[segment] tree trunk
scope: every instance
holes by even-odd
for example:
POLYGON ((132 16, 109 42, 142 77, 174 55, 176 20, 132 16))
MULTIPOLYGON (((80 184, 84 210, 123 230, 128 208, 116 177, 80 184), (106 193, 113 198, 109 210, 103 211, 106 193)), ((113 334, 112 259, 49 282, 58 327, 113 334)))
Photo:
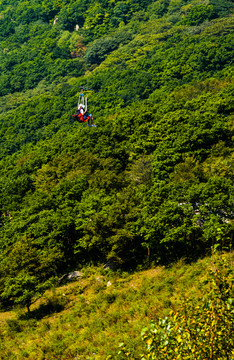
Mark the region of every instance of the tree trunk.
POLYGON ((28 313, 29 315, 30 313, 30 307, 31 303, 27 303, 26 305, 28 313))
POLYGON ((148 249, 148 265, 150 265, 151 251, 150 247, 146 248, 148 249))

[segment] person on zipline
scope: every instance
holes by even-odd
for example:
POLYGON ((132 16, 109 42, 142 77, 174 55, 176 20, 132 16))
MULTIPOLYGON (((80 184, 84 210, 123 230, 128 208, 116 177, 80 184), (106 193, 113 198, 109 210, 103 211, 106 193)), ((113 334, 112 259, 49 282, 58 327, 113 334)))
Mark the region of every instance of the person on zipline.
POLYGON ((85 111, 85 106, 82 104, 81 103, 78 107, 76 115, 71 115, 74 117, 81 123, 88 122, 88 126, 91 126, 96 127, 96 125, 94 123, 93 117, 91 113, 90 115, 86 109, 85 111))

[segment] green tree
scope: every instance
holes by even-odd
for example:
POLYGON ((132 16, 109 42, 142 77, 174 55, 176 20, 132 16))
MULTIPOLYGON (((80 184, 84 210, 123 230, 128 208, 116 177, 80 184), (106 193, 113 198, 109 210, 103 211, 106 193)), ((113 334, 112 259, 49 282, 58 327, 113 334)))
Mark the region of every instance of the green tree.
POLYGON ((192 7, 188 14, 186 15, 185 19, 181 21, 181 24, 192 25, 192 26, 197 25, 198 25, 204 21, 207 20, 209 20, 215 17, 215 13, 212 5, 197 5, 193 7, 192 7))
POLYGON ((41 249, 28 237, 25 236, 13 245, 10 251, 10 246, 1 254, 0 275, 0 299, 1 307, 5 308, 9 306, 13 306, 18 304, 23 307, 26 306, 29 313, 31 304, 37 300, 45 291, 53 285, 56 278, 56 273, 58 265, 62 257, 62 253, 55 247, 52 249, 47 248, 41 249))
POLYGON ((210 3, 213 7, 216 14, 217 15, 220 17, 221 17, 225 16, 229 14, 233 8, 233 2, 229 0, 210 0, 210 3))

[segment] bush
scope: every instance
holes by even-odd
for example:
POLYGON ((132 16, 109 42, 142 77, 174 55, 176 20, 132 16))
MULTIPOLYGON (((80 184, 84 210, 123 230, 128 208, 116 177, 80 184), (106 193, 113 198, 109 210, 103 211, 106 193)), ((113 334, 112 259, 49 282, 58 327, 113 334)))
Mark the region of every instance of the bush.
POLYGON ((94 41, 91 46, 89 46, 84 57, 85 60, 88 65, 96 64, 100 64, 106 57, 106 56, 114 50, 117 49, 120 44, 124 44, 128 42, 132 37, 132 36, 131 32, 125 31, 117 31, 114 36, 109 36, 103 37, 94 41))
MULTIPOLYGON (((142 360, 148 359, 152 360, 193 359, 199 360, 210 359, 216 360, 229 359, 233 358, 234 354, 234 330, 233 326, 234 316, 234 304, 232 284, 232 269, 226 258, 222 258, 212 265, 207 281, 210 288, 206 296, 197 303, 192 300, 186 301, 178 311, 171 311, 170 316, 151 323, 150 328, 144 328, 141 333, 143 341, 146 343, 146 350, 145 354, 141 356, 142 360)), ((123 358, 128 358, 132 359, 132 354, 121 343, 119 354, 123 358)))
POLYGON ((196 5, 198 6, 194 6, 186 16, 184 20, 182 20, 181 24, 189 25, 194 26, 194 25, 198 25, 205 21, 205 20, 209 20, 215 17, 215 14, 214 9, 212 5, 196 5))

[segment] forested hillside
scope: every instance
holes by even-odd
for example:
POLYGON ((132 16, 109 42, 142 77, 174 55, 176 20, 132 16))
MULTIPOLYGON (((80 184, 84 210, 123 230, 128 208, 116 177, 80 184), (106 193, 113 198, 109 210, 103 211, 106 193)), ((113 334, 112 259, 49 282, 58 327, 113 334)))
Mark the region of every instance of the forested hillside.
POLYGON ((0 290, 1 308, 6 309, 17 303, 30 307, 32 301, 64 273, 91 264, 104 264, 109 261, 122 269, 131 269, 148 264, 168 265, 182 258, 191 261, 207 254, 217 238, 222 238, 223 248, 229 247, 233 236, 234 155, 233 150, 234 129, 233 116, 233 5, 231 0, 130 0, 126 1, 98 0, 52 0, 42 1, 0 0, 0 249, 0 290), (88 96, 88 108, 94 117, 96 128, 77 123, 71 115, 75 113, 82 86, 88 96))

